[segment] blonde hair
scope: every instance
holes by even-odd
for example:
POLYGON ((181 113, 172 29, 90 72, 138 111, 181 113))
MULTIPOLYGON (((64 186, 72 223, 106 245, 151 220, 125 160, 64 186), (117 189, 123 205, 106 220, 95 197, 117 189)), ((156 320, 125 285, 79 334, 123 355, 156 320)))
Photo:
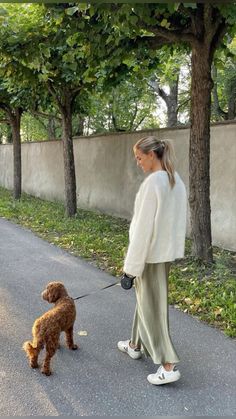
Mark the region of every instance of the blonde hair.
POLYGON ((142 137, 134 146, 134 148, 138 149, 145 154, 148 154, 151 150, 155 153, 157 157, 160 161, 163 169, 167 172, 171 188, 173 188, 175 184, 175 179, 174 172, 175 174, 174 159, 175 159, 174 150, 172 144, 169 140, 159 140, 154 136, 142 137))

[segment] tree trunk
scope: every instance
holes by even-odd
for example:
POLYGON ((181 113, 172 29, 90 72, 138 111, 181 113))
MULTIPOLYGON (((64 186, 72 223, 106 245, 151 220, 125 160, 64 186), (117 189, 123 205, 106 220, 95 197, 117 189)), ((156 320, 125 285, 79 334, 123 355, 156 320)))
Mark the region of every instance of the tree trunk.
POLYGON ((13 138, 12 131, 13 131, 10 125, 7 125, 8 129, 7 128, 6 139, 6 143, 8 144, 12 144, 13 142, 13 138))
POLYGON ((16 108, 11 112, 10 117, 10 121, 12 130, 13 144, 13 195, 14 199, 20 199, 21 195, 22 172, 21 161, 21 146, 20 127, 22 111, 20 108, 16 108))
POLYGON ((55 118, 53 116, 49 116, 48 119, 48 124, 47 128, 48 134, 48 140, 54 140, 56 139, 56 135, 55 118))
POLYGON ((70 217, 74 216, 77 210, 76 193, 76 181, 74 159, 73 143, 72 134, 72 101, 69 97, 66 104, 63 106, 62 113, 62 136, 63 146, 64 168, 65 190, 65 197, 66 215, 70 217))
POLYGON ((76 129, 74 133, 75 136, 83 136, 84 130, 85 118, 81 116, 77 116, 78 120, 78 123, 76 129))
POLYGON ((169 88, 170 86, 170 92, 168 96, 167 97, 166 106, 167 104, 167 126, 170 127, 176 127, 178 122, 178 89, 179 77, 178 75, 177 79, 170 83, 169 88))
POLYGON ((191 119, 190 142, 189 155, 190 195, 189 200, 191 212, 191 223, 193 242, 193 252, 195 256, 206 262, 212 262, 213 258, 212 249, 211 224, 210 189, 210 120, 211 98, 211 90, 213 86, 211 75, 211 60, 208 46, 203 46, 200 42, 196 42, 192 50, 192 77, 191 100, 191 119))
POLYGON ((178 72, 176 79, 169 83, 170 93, 168 94, 165 92, 163 88, 159 86, 158 80, 150 80, 150 85, 153 89, 163 100, 164 101, 167 108, 167 127, 176 127, 178 123, 178 92, 179 78, 179 74, 178 72))

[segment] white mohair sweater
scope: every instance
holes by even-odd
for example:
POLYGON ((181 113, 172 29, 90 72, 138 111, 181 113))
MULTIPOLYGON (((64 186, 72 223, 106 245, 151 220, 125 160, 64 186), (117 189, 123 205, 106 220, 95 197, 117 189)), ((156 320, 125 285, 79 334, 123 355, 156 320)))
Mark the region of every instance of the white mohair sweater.
POLYGON ((136 196, 133 217, 130 225, 129 236, 129 244, 123 268, 125 273, 135 276, 141 276, 144 269, 145 263, 159 263, 171 261, 184 256, 186 225, 187 199, 185 186, 179 175, 175 171, 175 185, 171 189, 167 172, 161 170, 150 174, 142 183, 136 196))

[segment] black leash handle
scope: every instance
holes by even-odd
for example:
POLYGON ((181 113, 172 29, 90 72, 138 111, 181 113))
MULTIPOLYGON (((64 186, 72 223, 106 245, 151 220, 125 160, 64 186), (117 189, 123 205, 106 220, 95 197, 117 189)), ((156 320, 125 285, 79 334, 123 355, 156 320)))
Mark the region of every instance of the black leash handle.
POLYGON ((85 294, 75 298, 72 299, 75 300, 81 299, 87 296, 94 294, 98 292, 114 286, 120 284, 120 280, 118 281, 115 282, 115 283, 108 285, 93 292, 85 294))

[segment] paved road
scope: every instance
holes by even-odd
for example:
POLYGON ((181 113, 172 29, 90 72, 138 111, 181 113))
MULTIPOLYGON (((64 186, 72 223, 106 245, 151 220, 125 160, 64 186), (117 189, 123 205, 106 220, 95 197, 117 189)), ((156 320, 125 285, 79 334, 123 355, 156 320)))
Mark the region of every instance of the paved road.
POLYGON ((65 348, 63 340, 61 349, 57 351, 52 363, 53 375, 45 378, 40 372, 29 368, 24 353, 21 349, 23 341, 31 337, 31 329, 33 320, 49 308, 48 304, 40 298, 40 294, 46 283, 53 280, 62 280, 73 297, 77 296, 113 282, 114 278, 82 260, 71 255, 35 236, 31 232, 0 218, 0 371, 0 416, 57 416, 61 415, 76 416, 210 416, 231 416, 236 414, 236 405, 235 342, 225 336, 219 331, 207 326, 189 316, 171 308, 170 317, 172 337, 182 361, 180 365, 183 379, 168 386, 156 387, 149 384, 146 379, 147 375, 155 370, 150 359, 134 360, 116 350, 117 340, 128 338, 135 304, 135 296, 133 290, 127 292, 116 286, 88 297, 77 302, 77 318, 75 326, 75 339, 80 345, 80 351, 69 351, 65 348), (87 331, 87 336, 78 336, 79 331, 87 331))

